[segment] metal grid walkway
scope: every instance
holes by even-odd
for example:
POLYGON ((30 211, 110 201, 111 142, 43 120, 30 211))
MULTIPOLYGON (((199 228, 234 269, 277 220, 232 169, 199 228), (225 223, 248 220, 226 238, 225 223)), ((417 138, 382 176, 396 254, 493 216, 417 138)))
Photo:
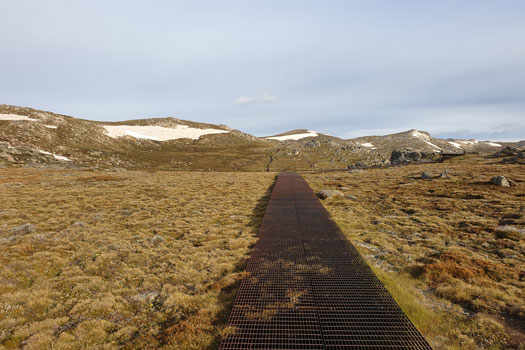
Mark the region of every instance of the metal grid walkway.
POLYGON ((343 235, 302 177, 292 173, 282 173, 278 177, 259 232, 259 239, 245 268, 250 275, 242 281, 228 322, 236 331, 225 337, 220 346, 220 350, 250 349, 432 349, 399 307, 356 250, 343 235))

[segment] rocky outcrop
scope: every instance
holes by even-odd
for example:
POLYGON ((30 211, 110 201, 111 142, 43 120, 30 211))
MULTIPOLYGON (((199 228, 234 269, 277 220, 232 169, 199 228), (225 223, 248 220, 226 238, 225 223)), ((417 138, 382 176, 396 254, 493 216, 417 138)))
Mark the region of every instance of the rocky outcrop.
POLYGON ((409 149, 403 150, 396 150, 392 151, 390 159, 390 163, 393 165, 399 165, 412 163, 425 162, 430 162, 439 160, 441 154, 437 153, 427 152, 414 151, 409 149))
POLYGON ((500 163, 509 164, 525 164, 525 151, 515 147, 508 146, 490 156, 493 158, 502 158, 500 163))
POLYGON ((501 176, 494 176, 490 181, 492 184, 503 187, 510 187, 511 185, 508 179, 505 178, 507 177, 501 176))

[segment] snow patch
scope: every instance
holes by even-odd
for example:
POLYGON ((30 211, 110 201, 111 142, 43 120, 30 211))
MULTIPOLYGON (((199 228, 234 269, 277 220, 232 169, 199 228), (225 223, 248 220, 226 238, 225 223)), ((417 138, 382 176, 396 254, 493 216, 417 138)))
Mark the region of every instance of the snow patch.
POLYGON ((457 148, 462 149, 461 145, 459 143, 455 142, 448 141, 450 142, 447 142, 457 148))
POLYGON ((411 132, 411 136, 421 139, 424 142, 430 146, 438 150, 441 150, 441 148, 434 144, 429 141, 430 139, 430 137, 428 135, 418 131, 419 130, 414 130, 411 132))
POLYGON ((318 133, 314 131, 308 130, 308 132, 306 133, 302 133, 289 135, 279 136, 267 137, 267 139, 278 140, 278 141, 293 140, 297 140, 308 137, 314 137, 318 136, 318 133))
POLYGON ((418 131, 419 130, 414 130, 411 132, 411 136, 425 140, 429 140, 431 138, 428 135, 418 131))
POLYGON ((490 146, 497 147, 502 147, 502 145, 497 143, 492 142, 488 142, 486 143, 490 146))
POLYGON ((141 126, 123 125, 113 126, 103 125, 109 137, 116 138, 126 136, 131 136, 135 138, 152 140, 157 141, 164 141, 178 139, 182 138, 197 139, 204 135, 211 134, 229 133, 231 131, 210 128, 206 129, 193 128, 186 125, 177 125, 176 127, 146 126, 141 126))
POLYGON ((363 143, 360 145, 368 148, 376 149, 375 148, 375 147, 372 143, 368 142, 367 143, 363 143))
POLYGON ((46 155, 50 155, 54 157, 56 160, 67 161, 72 161, 72 160, 64 156, 57 155, 46 151, 40 150, 39 151, 39 152, 46 155))
POLYGON ((479 141, 477 140, 462 140, 457 142, 468 145, 473 145, 479 143, 479 141))
POLYGON ((59 126, 51 125, 42 125, 45 127, 51 129, 57 129, 58 127, 59 126))
POLYGON ((437 148, 435 149, 441 150, 441 148, 434 144, 428 141, 424 140, 423 140, 424 142, 432 147, 437 148))
POLYGON ((11 114, 0 114, 0 120, 11 121, 38 121, 38 119, 29 118, 29 117, 21 115, 11 114))

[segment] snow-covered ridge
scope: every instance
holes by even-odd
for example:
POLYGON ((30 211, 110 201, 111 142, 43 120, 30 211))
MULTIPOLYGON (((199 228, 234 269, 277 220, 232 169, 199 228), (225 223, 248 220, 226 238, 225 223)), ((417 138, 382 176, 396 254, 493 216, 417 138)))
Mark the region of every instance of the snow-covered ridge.
POLYGON ((204 135, 213 134, 229 133, 230 131, 218 129, 205 129, 193 128, 186 125, 178 125, 175 127, 147 126, 125 125, 119 125, 115 126, 103 125, 109 137, 116 138, 126 136, 130 136, 135 138, 152 140, 157 141, 166 141, 184 138, 197 139, 204 135))
POLYGON ((9 121, 38 121, 38 119, 29 118, 29 117, 21 115, 11 114, 0 114, 0 120, 9 121))
POLYGON ((307 133, 301 133, 288 135, 280 136, 267 137, 267 139, 269 139, 281 141, 292 140, 298 140, 303 138, 312 137, 317 137, 318 135, 317 131, 308 130, 307 133))

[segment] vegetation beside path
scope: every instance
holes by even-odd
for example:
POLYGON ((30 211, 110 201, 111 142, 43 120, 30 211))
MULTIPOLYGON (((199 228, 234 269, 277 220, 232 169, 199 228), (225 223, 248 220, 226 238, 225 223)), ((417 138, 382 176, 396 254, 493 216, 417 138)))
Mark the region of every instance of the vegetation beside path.
POLYGON ((520 164, 497 164, 494 160, 468 155, 440 164, 425 164, 383 169, 373 169, 321 174, 304 174, 305 178, 315 191, 326 189, 339 191, 345 196, 334 196, 324 200, 324 204, 346 235, 359 250, 415 324, 432 343, 435 349, 519 348, 520 344, 525 344, 525 307, 523 303, 525 299, 525 172, 520 164), (490 184, 491 177, 504 175, 513 182, 511 188, 490 184), (449 176, 440 177, 445 168, 449 176), (422 178, 424 171, 431 179, 422 178))
POLYGON ((102 172, 26 169, 0 169, 0 349, 121 349, 197 349, 216 348, 220 334, 223 330, 238 280, 242 275, 242 264, 255 238, 275 174, 263 173, 133 172, 102 172))

